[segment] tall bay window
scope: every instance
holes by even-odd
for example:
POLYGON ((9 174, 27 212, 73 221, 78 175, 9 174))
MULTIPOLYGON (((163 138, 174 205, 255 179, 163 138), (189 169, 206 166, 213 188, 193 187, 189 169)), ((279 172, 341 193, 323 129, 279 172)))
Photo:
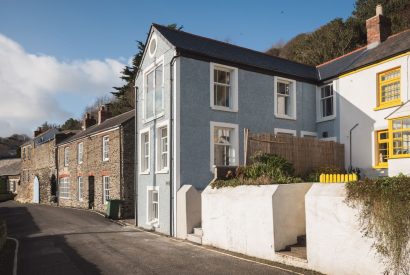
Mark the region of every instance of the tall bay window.
POLYGON ((164 104, 163 100, 164 94, 164 84, 163 63, 145 74, 145 86, 144 97, 145 119, 148 120, 158 116, 162 114, 164 110, 164 104))

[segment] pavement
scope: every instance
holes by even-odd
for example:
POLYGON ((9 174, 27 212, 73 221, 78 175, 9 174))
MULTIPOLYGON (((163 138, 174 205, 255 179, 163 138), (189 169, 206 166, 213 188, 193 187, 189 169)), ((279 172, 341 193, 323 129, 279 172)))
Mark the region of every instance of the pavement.
POLYGON ((0 202, 0 218, 6 219, 9 237, 16 238, 19 242, 17 274, 112 274, 116 275, 123 274, 281 274, 312 274, 308 271, 273 263, 267 264, 238 257, 172 238, 140 230, 132 226, 122 226, 90 211, 33 204, 22 204, 12 201, 0 202))

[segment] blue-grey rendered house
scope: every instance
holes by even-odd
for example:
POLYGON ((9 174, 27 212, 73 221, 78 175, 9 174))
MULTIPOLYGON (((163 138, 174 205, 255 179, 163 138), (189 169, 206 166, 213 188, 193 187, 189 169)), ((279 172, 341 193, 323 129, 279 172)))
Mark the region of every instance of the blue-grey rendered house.
MULTIPOLYGON (((199 190, 203 190, 213 178, 213 165, 228 166, 243 164, 244 157, 243 138, 244 127, 253 132, 271 132, 301 136, 317 136, 336 140, 335 128, 330 119, 317 124, 316 100, 318 77, 316 68, 211 39, 153 24, 150 29, 140 70, 136 78, 137 122, 137 154, 138 226, 170 235, 176 235, 176 192, 184 185, 192 185, 199 190)), ((334 101, 332 96, 327 105, 327 115, 334 115, 334 101)), ((325 88, 323 92, 333 96, 333 91, 325 88)))

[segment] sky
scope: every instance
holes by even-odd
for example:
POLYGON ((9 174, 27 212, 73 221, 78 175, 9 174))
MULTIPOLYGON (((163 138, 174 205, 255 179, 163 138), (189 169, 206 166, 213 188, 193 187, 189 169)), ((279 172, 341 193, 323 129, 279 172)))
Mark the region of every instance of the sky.
POLYGON ((86 106, 92 104, 96 97, 110 95, 113 86, 121 86, 120 72, 136 52, 136 40, 145 41, 151 23, 182 25, 185 31, 231 43, 256 50, 265 51, 273 44, 280 41, 287 41, 299 33, 312 31, 331 20, 338 17, 346 19, 354 9, 354 0, 332 0, 242 1, 238 0, 214 1, 175 1, 75 0, 0 0, 0 137, 5 137, 15 133, 24 133, 31 136, 34 129, 45 121, 61 124, 70 117, 80 118, 86 106))

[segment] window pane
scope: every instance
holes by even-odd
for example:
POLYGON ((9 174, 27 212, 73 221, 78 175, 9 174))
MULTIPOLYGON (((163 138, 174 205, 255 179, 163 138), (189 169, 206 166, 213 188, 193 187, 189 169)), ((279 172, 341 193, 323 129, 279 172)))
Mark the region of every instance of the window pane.
POLYGON ((215 91, 214 98, 214 105, 226 107, 230 107, 230 87, 228 86, 221 85, 215 84, 214 87, 215 91))
POLYGON ((163 69, 162 65, 155 69, 155 114, 161 113, 163 110, 163 69))
POLYGON ((232 129, 226 128, 215 127, 214 132, 214 164, 218 166, 224 166, 231 165, 235 163, 234 154, 234 150, 232 149, 231 140, 232 129))
POLYGON ((288 86, 291 86, 287 83, 279 82, 277 84, 278 93, 285 95, 289 95, 289 91, 290 87, 288 86))
POLYGON ((152 72, 147 75, 147 87, 145 104, 146 108, 146 118, 149 118, 153 116, 154 114, 153 104, 154 96, 154 72, 152 72))

